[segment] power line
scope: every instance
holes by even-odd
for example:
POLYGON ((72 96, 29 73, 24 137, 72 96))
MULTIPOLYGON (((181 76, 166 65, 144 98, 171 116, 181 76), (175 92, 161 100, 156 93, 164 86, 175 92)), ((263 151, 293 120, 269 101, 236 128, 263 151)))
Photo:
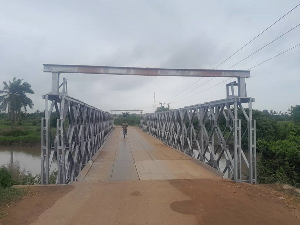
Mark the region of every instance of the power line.
POLYGON ((188 94, 196 90, 209 82, 215 78, 211 78, 211 79, 203 83, 194 89, 174 99, 173 97, 174 100, 179 99, 188 94))
MULTIPOLYGON (((249 70, 250 70, 263 64, 273 59, 290 51, 300 46, 300 43, 296 45, 276 55, 264 61, 263 61, 260 63, 248 69, 249 70)), ((182 101, 191 97, 195 95, 197 95, 206 91, 227 81, 233 78, 229 78, 225 80, 223 80, 223 81, 216 84, 204 90, 193 95, 189 96, 188 97, 181 100, 180 101, 182 101)), ((178 102, 178 101, 176 101, 172 103, 178 102)))
POLYGON ((263 64, 281 55, 287 52, 288 52, 293 49, 300 46, 300 43, 296 45, 278 54, 260 63, 248 69, 249 70, 250 70, 263 64))
POLYGON ((257 53, 269 45, 273 43, 290 32, 300 26, 300 24, 297 25, 283 34, 278 37, 265 45, 249 55, 238 62, 227 69, 230 69, 235 66, 242 62, 253 55, 257 53))
MULTIPOLYGON (((263 61, 260 63, 248 69, 249 70, 250 70, 263 64, 273 59, 290 51, 300 46, 300 43, 296 45, 276 55, 264 61, 263 61)), ((216 84, 200 92, 198 92, 181 100, 174 101, 173 103, 180 101, 182 101, 191 97, 197 95, 206 91, 223 83, 233 78, 229 78, 224 80, 223 81, 216 84)))
MULTIPOLYGON (((256 65, 248 69, 249 70, 250 70, 263 64, 275 58, 292 50, 295 49, 295 48, 300 46, 300 43, 296 45, 276 55, 256 65)), ((189 96, 188 97, 181 100, 180 101, 182 101, 189 98, 193 96, 204 92, 225 82, 233 78, 229 78, 225 80, 223 80, 223 81, 216 84, 204 90, 193 95, 189 96)), ((178 101, 174 101, 177 102, 178 102, 178 101)))
POLYGON ((197 95, 206 91, 210 89, 223 83, 233 78, 230 78, 232 77, 228 78, 224 80, 223 81, 216 84, 208 88, 196 93, 196 94, 189 96, 188 97, 181 100, 180 100, 173 102, 173 103, 182 101, 187 99, 195 95, 197 95))
MULTIPOLYGON (((243 46, 227 58, 224 61, 217 65, 214 69, 216 69, 221 65, 231 58, 236 54, 243 49, 268 30, 290 13, 297 8, 300 4, 300 3, 298 4, 286 13, 273 23, 256 36, 243 46)), ((184 92, 198 82, 201 79, 199 79, 183 91, 179 93, 175 96, 169 100, 181 98, 186 95, 194 91, 199 88, 205 84, 209 83, 211 81, 216 78, 213 78, 208 81, 194 89, 189 92, 186 93, 181 96, 179 96, 180 94, 184 92)), ((300 25, 300 24, 299 24, 276 39, 259 49, 255 52, 251 54, 228 69, 229 69, 233 67, 243 61, 247 58, 258 52, 280 38, 296 28, 300 25)), ((205 90, 207 90, 220 84, 226 81, 227 80, 224 81, 219 83, 205 90)), ((178 102, 178 100, 176 101, 172 101, 174 102, 178 102)), ((187 99, 186 97, 184 100, 187 99)))
POLYGON ((184 92, 192 86, 201 80, 203 77, 201 77, 201 78, 197 80, 197 81, 193 83, 185 89, 184 90, 180 92, 176 95, 167 101, 168 102, 175 98, 179 95, 184 92))
POLYGON ((219 64, 215 69, 217 68, 228 60, 244 48, 260 36, 268 30, 278 22, 281 20, 290 13, 297 8, 300 4, 300 3, 295 6, 295 7, 290 10, 285 14, 281 17, 268 27, 265 29, 251 40, 240 48, 235 52, 219 64))

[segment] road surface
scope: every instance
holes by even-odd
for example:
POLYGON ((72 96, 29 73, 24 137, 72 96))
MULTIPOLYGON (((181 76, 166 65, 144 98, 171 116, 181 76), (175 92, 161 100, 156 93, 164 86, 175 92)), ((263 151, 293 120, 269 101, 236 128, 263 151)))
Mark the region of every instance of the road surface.
POLYGON ((11 219, 12 224, 55 225, 68 225, 131 224, 195 224, 212 225, 223 224, 250 225, 300 224, 299 210, 285 203, 284 198, 273 193, 259 185, 239 184, 221 178, 215 173, 204 168, 196 163, 190 158, 175 150, 168 147, 158 140, 136 128, 129 128, 127 137, 123 139, 121 128, 116 128, 108 139, 98 155, 94 157, 94 162, 84 169, 79 177, 79 181, 63 187, 54 187, 45 194, 41 190, 39 195, 21 201, 16 207, 22 208, 28 217, 22 220, 11 219), (38 213, 34 213, 35 208, 38 213))

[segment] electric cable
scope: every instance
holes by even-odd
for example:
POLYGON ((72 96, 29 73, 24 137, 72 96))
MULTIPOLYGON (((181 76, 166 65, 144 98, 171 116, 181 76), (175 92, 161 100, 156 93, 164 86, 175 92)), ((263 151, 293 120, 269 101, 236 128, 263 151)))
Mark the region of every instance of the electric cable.
POLYGON ((235 52, 223 61, 215 68, 217 68, 221 65, 227 61, 232 57, 237 54, 237 53, 243 49, 256 39, 268 30, 278 22, 283 19, 283 18, 289 14, 294 10, 300 5, 300 3, 298 4, 294 7, 281 17, 268 27, 265 29, 260 33, 252 39, 247 43, 240 48, 235 52))
MULTIPOLYGON (((211 79, 205 82, 198 86, 194 89, 186 93, 185 93, 182 95, 174 99, 175 98, 173 98, 174 100, 173 99, 173 103, 176 99, 179 99, 192 92, 198 89, 209 82, 215 78, 211 78, 211 79)), ((168 102, 170 102, 169 100, 168 102)))
POLYGON ((300 46, 300 43, 296 45, 278 54, 264 61, 263 61, 260 63, 254 66, 253 66, 247 70, 250 70, 263 64, 271 60, 272 60, 277 57, 290 51, 291 50, 300 46))
POLYGON ((295 29, 300 26, 300 24, 297 25, 283 34, 276 38, 270 42, 266 44, 262 47, 257 50, 241 60, 235 64, 228 68, 229 69, 230 69, 242 62, 253 55, 257 53, 263 49, 276 41, 287 34, 295 29))
MULTIPOLYGON (((273 59, 290 51, 300 46, 300 43, 296 45, 276 55, 266 60, 265 60, 258 64, 254 66, 253 66, 247 70, 250 70, 259 66, 273 59)), ((191 97, 197 95, 206 91, 223 83, 233 78, 231 77, 229 78, 224 80, 206 89, 202 91, 187 97, 187 98, 182 99, 177 101, 174 101, 173 103, 182 101, 191 97)))
POLYGON ((173 99, 177 97, 179 95, 184 92, 192 86, 201 80, 203 77, 201 77, 201 78, 197 80, 197 81, 193 83, 185 89, 184 90, 180 92, 176 95, 168 100, 166 101, 169 102, 173 99))
POLYGON ((173 102, 173 103, 182 101, 187 99, 195 95, 197 95, 206 91, 210 89, 223 83, 233 78, 231 77, 229 78, 228 78, 212 86, 197 93, 186 98, 173 102))
MULTIPOLYGON (((228 57, 214 68, 214 70, 227 61, 243 49, 268 30, 285 17, 289 14, 299 6, 300 6, 300 3, 291 9, 277 20, 266 28, 261 32, 244 45, 228 57)), ((189 92, 182 95, 183 96, 177 97, 177 96, 184 92, 196 83, 202 78, 199 79, 187 88, 182 91, 175 96, 171 98, 168 102, 173 99, 175 98, 175 100, 179 98, 179 99, 188 94, 194 91, 205 84, 209 83, 211 81, 216 78, 213 78, 201 85, 189 92)), ((272 43, 277 40, 291 31, 297 28, 300 25, 298 25, 293 28, 277 38, 277 39, 269 43, 265 46, 260 49, 258 49, 256 53, 260 51, 262 49, 266 47, 272 43)), ((243 61, 247 58, 251 57, 254 53, 252 54, 251 54, 245 58, 229 68, 228 69, 232 68, 233 67, 243 61)), ((176 102, 178 101, 174 101, 172 102, 176 102)))
MULTIPOLYGON (((227 61, 243 49, 268 30, 285 17, 289 14, 299 6, 300 6, 300 3, 291 9, 277 20, 266 28, 252 39, 227 58, 215 67, 214 70, 227 61)), ((184 92, 198 82, 201 78, 199 79, 187 88, 175 96, 168 100, 169 103, 173 98, 178 99, 178 98, 177 96, 184 92), (175 98, 176 96, 177 98, 175 98)), ((184 94, 183 96, 184 96, 187 94, 192 92, 202 86, 204 85, 201 85, 189 92, 184 94)), ((288 33, 299 26, 298 24, 297 26, 291 29, 290 31, 286 32, 286 34, 288 33)), ((207 82, 205 82, 205 84, 208 83, 214 79, 214 77, 207 82)), ((229 69, 231 68, 236 65, 231 66, 229 69)), ((239 64, 241 62, 239 62, 235 65, 239 64)), ((278 39, 282 37, 283 36, 279 37, 278 38, 278 39)), ((284 33, 283 37, 285 35, 284 33)), ((251 55, 248 57, 249 58, 251 55)), ((243 61, 245 60, 244 58, 243 61)), ((180 99, 182 96, 181 97, 179 97, 180 99)), ((258 51, 260 51, 259 49, 258 51)))

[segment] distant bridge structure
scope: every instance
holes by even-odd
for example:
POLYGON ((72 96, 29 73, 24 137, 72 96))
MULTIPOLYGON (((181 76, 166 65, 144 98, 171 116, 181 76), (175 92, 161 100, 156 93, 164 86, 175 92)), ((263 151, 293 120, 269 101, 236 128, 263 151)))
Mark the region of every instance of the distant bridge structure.
POLYGON ((189 106, 179 109, 156 113, 142 115, 141 128, 165 143, 211 166, 237 182, 257 183, 256 160, 256 123, 252 116, 252 103, 254 99, 247 96, 245 78, 250 78, 250 71, 236 70, 175 69, 100 66, 68 65, 44 64, 44 72, 52 72, 52 87, 51 92, 43 96, 45 100, 45 116, 42 120, 42 159, 41 172, 42 184, 48 184, 53 164, 58 168, 57 184, 68 183, 75 180, 79 173, 103 143, 113 128, 113 120, 111 114, 90 106, 85 103, 68 96, 66 78, 60 84, 60 73, 110 74, 123 75, 162 76, 209 77, 230 77, 237 78, 237 81, 231 82, 226 85, 226 92, 227 96, 225 99, 189 106))
POLYGON ((135 110, 137 109, 131 110, 122 110, 116 109, 118 110, 110 110, 110 113, 115 112, 140 112, 141 115, 143 112, 143 110, 135 110))

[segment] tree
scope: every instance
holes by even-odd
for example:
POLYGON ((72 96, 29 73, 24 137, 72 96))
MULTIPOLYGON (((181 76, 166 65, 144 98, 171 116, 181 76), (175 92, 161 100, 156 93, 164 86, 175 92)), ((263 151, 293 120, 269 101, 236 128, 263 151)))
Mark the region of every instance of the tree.
POLYGON ((32 108, 34 104, 30 98, 25 95, 28 94, 34 94, 34 92, 31 88, 30 84, 14 77, 12 83, 10 80, 8 85, 7 82, 3 82, 4 86, 3 90, 0 90, 0 111, 7 111, 8 115, 8 118, 14 122, 20 118, 21 111, 22 107, 26 113, 27 111, 27 107, 28 107, 32 108))
POLYGON ((291 109, 289 109, 292 119, 294 122, 294 123, 299 124, 300 124, 300 105, 295 105, 297 106, 292 106, 291 109))

